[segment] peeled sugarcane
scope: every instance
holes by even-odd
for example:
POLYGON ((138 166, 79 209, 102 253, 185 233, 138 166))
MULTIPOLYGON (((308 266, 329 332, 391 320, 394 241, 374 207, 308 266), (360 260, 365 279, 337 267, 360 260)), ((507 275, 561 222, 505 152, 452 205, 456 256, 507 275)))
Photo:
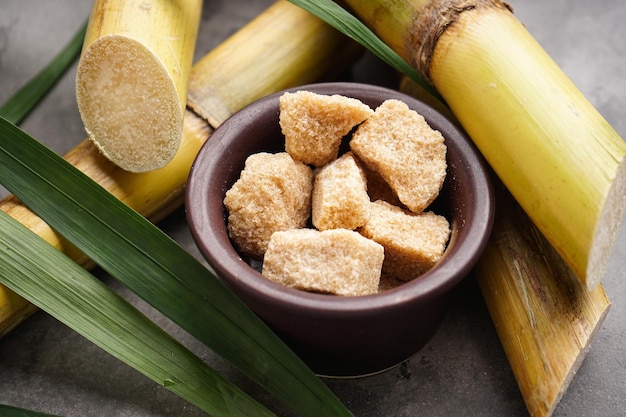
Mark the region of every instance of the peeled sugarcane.
POLYGON ((506 4, 498 0, 423 0, 419 1, 345 0, 363 21, 434 85, 494 170, 524 210, 581 281, 590 289, 595 288, 603 276, 624 213, 626 194, 626 144, 558 67, 518 20, 506 4))
POLYGON ((76 94, 79 111, 89 137, 106 157, 122 168, 132 172, 144 172, 163 167, 174 157, 181 142, 189 73, 191 66, 201 14, 202 0, 190 0, 182 2, 167 0, 96 0, 93 6, 76 75, 76 94))
MULTIPOLYGON (((185 111, 182 141, 175 158, 163 168, 143 173, 132 173, 120 168, 105 158, 89 140, 83 141, 68 153, 65 158, 126 204, 153 221, 158 221, 182 204, 188 174, 197 153, 212 131, 227 115, 224 111, 234 112, 262 95, 291 87, 298 83, 315 82, 321 75, 341 72, 359 56, 361 48, 320 20, 285 1, 278 1, 233 35, 224 44, 208 54, 192 68, 190 76, 191 84, 189 105, 195 109, 185 111), (230 64, 237 68, 256 68, 249 76, 226 89, 206 88, 201 95, 193 94, 193 90, 212 83, 215 76, 225 80, 232 75, 230 64), (221 118, 216 119, 209 115, 215 105, 221 118), (256 31, 262 27, 265 34, 261 39, 256 31), (261 79, 273 80, 268 84, 257 83, 261 79), (281 25, 275 24, 279 16, 281 25)), ((61 238, 46 224, 10 195, 0 203, 0 208, 84 266, 91 267, 92 262, 61 238)), ((0 337, 34 311, 36 308, 0 284, 0 337)))

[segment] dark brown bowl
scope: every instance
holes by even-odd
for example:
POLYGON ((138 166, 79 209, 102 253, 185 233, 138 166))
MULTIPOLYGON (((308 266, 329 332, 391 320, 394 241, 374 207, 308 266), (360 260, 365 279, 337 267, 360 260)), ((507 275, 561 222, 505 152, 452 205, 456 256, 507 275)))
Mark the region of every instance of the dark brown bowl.
POLYGON ((200 151, 190 173, 186 194, 187 218, 194 238, 201 252, 218 276, 254 311, 272 327, 283 339, 317 374, 332 376, 355 376, 379 372, 400 363, 421 349, 434 334, 446 309, 449 292, 470 272, 480 256, 491 230, 494 206, 492 188, 484 162, 466 135, 443 116, 422 102, 399 92, 375 86, 351 83, 327 83, 302 86, 289 91, 307 90, 323 94, 339 94, 359 99, 374 108, 389 98, 401 99, 411 108, 424 116, 428 123, 443 134, 447 148, 448 173, 442 190, 432 210, 447 217, 451 224, 451 237, 443 257, 435 267, 417 279, 382 293, 358 297, 347 297, 310 293, 282 286, 265 278, 238 254, 228 237, 223 199, 226 192, 238 178, 248 156, 259 151, 284 152, 284 140, 279 125, 279 93, 263 98, 233 115, 218 128, 200 151))

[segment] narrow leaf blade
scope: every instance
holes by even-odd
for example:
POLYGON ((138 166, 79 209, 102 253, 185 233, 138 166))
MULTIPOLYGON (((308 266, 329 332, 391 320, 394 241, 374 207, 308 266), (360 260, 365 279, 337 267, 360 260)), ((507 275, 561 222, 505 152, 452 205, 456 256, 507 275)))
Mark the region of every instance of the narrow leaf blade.
POLYGON ((4 417, 59 417, 54 415, 50 414, 43 413, 6 405, 0 404, 0 415, 4 417))
POLYGON ((118 295, 84 269, 5 213, 0 210, 0 248, 0 281, 5 285, 109 353, 203 410, 216 416, 247 415, 257 415, 272 416, 270 412, 222 377, 118 295))
POLYGON ((49 64, 5 102, 0 107, 0 116, 15 124, 19 124, 47 93, 51 89, 80 53, 86 31, 87 23, 85 22, 79 29, 69 42, 55 57, 49 64))

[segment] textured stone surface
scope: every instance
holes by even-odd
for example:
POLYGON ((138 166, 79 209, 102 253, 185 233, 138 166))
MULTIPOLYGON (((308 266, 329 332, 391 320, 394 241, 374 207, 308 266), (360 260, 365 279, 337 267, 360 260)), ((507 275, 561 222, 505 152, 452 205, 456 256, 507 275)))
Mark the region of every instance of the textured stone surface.
MULTIPOLYGON (((397 367, 379 375, 353 380, 327 380, 328 384, 357 416, 526 416, 527 412, 485 306, 471 276, 455 292, 453 305, 442 326, 431 342, 413 357, 397 367)), ((200 416, 201 412, 102 351, 41 311, 0 340, 0 403, 66 416, 200 416)), ((585 94, 622 136, 626 138, 626 78, 622 75, 626 64, 626 27, 626 3, 621 0, 601 0, 594 2, 579 0, 509 0, 519 18, 585 94)), ((553 416, 622 416, 626 405, 626 282, 622 277, 626 264, 626 231, 622 230, 603 283, 613 305, 586 358, 553 416)), ((86 17, 92 3, 67 0, 44 2, 0 0, 0 103, 8 97, 49 60, 70 37, 86 17)), ((85 138, 75 104, 72 69, 22 125, 25 130, 61 154, 85 138)), ((200 57, 267 6, 271 0, 206 1, 196 56, 200 57)), ((274 405, 271 399, 196 341, 138 301, 123 288, 112 282, 113 286, 219 370, 230 376, 263 402, 274 405)), ((200 256, 186 227, 182 208, 159 225, 196 256, 200 256)), ((369 56, 352 72, 357 80, 388 85, 390 72, 369 56)), ((111 281, 106 275, 99 273, 104 280, 111 281)))

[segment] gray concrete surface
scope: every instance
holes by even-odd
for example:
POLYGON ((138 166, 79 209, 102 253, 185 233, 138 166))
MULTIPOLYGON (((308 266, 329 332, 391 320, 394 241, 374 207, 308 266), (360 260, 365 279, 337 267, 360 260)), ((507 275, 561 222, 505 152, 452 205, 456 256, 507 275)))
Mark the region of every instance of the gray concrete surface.
MULTIPOLYGON (((327 380, 328 384, 357 416, 526 416, 527 412, 485 306, 473 280, 470 276, 455 292, 454 303, 441 328, 429 344, 399 367, 372 377, 349 380, 327 380)), ((40 311, 0 341, 0 403, 66 416, 200 416, 201 412, 105 353, 44 313, 40 311)), ((626 3, 621 0, 601 0, 594 2, 579 0, 510 0, 519 18, 619 133, 626 138, 626 79, 623 74, 626 63, 626 3)), ((626 232, 623 227, 603 283, 613 303, 610 312, 582 365, 554 413, 557 417, 574 416, 614 417, 626 415, 626 281, 623 277, 626 266, 626 232)), ((92 2, 69 0, 42 1, 32 0, 0 0, 0 103, 8 97, 55 54, 87 16, 92 2)), ((22 125, 26 131, 60 153, 64 153, 85 137, 74 99, 72 69, 22 125)), ((270 0, 206 0, 196 56, 200 57, 270 4, 270 0)), ((214 355, 174 325, 144 305, 103 273, 97 272, 100 276, 210 363, 247 389, 263 402, 273 405, 272 400, 214 355)), ((188 231, 182 208, 159 225, 183 246, 199 257, 188 231)), ((385 84, 387 72, 376 60, 366 56, 354 73, 358 80, 385 84)))

